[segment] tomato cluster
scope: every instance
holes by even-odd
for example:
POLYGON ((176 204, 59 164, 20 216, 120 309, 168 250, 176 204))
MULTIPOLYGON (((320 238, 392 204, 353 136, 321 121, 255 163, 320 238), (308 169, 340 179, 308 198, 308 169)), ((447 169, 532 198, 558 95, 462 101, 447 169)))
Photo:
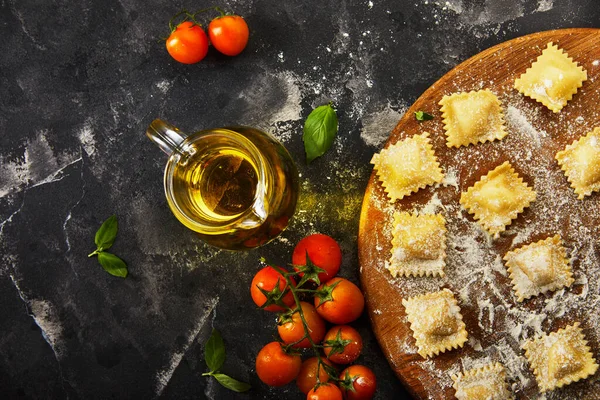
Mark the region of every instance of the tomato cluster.
POLYGON ((364 400, 373 398, 376 386, 375 374, 368 368, 361 365, 351 365, 361 354, 363 343, 359 332, 348 324, 354 321, 361 315, 364 308, 364 298, 359 288, 347 279, 336 276, 341 266, 342 256, 338 243, 328 235, 314 234, 303 238, 295 247, 292 257, 293 272, 278 266, 268 265, 258 271, 254 277, 250 288, 251 296, 256 305, 267 311, 278 312, 278 330, 280 341, 271 342, 262 348, 256 357, 256 372, 263 382, 271 386, 284 386, 295 379, 298 387, 310 400, 331 400, 335 399, 364 400), (312 349, 314 355, 302 361, 301 349, 312 349), (340 374, 339 367, 347 366, 340 374))
MULTIPOLYGON (((192 64, 200 61, 208 54, 209 39, 214 48, 223 54, 230 56, 235 56, 241 53, 246 46, 249 38, 249 29, 247 23, 240 15, 226 15, 221 12, 221 16, 212 19, 208 26, 208 36, 200 24, 195 21, 196 14, 207 11, 209 9, 199 11, 193 14, 183 11, 175 16, 185 15, 185 19, 174 27, 170 22, 171 32, 166 41, 167 52, 177 61, 186 64, 192 64)), ((216 10, 221 11, 215 7, 216 10)))

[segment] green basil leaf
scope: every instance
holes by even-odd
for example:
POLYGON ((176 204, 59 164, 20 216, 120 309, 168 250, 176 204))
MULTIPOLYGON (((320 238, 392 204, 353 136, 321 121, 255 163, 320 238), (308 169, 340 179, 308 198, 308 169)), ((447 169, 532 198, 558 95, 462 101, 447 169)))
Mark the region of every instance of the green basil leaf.
POLYGON ((239 381, 224 374, 220 373, 211 374, 220 384, 226 388, 236 392, 243 392, 247 391, 251 389, 251 385, 247 383, 239 381))
POLYGON ((423 121, 430 120, 434 119, 434 116, 423 111, 416 111, 415 113, 415 117, 418 121, 422 122, 423 121))
POLYGON ((224 342, 220 334, 217 330, 213 329, 211 336, 208 340, 205 345, 205 360, 207 365, 211 372, 217 371, 223 364, 225 360, 225 347, 224 342))
POLYGON ((108 250, 113 244, 117 235, 118 227, 117 217, 114 214, 103 223, 96 233, 95 238, 95 243, 98 247, 98 251, 108 250))
POLYGON ((125 278, 128 273, 127 266, 124 261, 115 255, 103 251, 98 253, 98 259, 104 270, 112 275, 125 278))
POLYGON ((338 130, 338 121, 336 113, 331 105, 327 104, 316 108, 310 113, 305 122, 303 138, 307 159, 307 163, 311 162, 316 158, 323 155, 331 146, 338 130))

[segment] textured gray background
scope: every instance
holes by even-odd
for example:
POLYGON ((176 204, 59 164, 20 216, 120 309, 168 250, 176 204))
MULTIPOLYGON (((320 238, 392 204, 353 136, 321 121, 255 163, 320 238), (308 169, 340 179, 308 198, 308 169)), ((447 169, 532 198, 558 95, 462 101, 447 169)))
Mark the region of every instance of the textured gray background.
MULTIPOLYGON (((274 316, 255 309, 247 291, 261 255, 283 264, 290 262, 293 245, 306 234, 321 231, 339 240, 343 251, 342 275, 358 283, 356 238, 360 203, 371 169, 369 162, 409 104, 454 65, 492 45, 531 32, 566 27, 599 27, 600 7, 596 0, 571 0, 329 1, 227 1, 221 6, 244 16, 252 30, 249 45, 243 54, 234 58, 221 57, 213 49, 202 63, 190 66, 174 63, 159 40, 168 34, 167 20, 181 8, 198 9, 213 3, 128 0, 38 1, 1 1, 0 6, 0 367, 0 397, 95 399, 120 398, 304 398, 294 385, 271 389, 260 383, 254 371, 254 357, 262 346, 276 337, 274 316), (168 209, 162 190, 162 171, 166 158, 144 135, 146 125, 159 116, 187 131, 241 123, 267 129, 285 143, 300 167, 302 192, 296 217, 280 239, 254 252, 232 253, 209 248, 176 221, 168 209), (303 161, 302 122, 313 107, 332 100, 338 109, 340 133, 331 151, 308 167, 303 161), (204 372, 203 345, 213 327, 221 330, 228 348, 224 371, 255 386, 249 394, 236 396, 200 375, 204 372), (112 212, 118 215, 121 228, 113 250, 128 262, 130 276, 124 280, 109 276, 87 254, 93 250, 94 231, 112 212)), ((360 362, 374 369, 379 380, 378 399, 403 398, 407 396, 387 365, 364 315, 356 324, 366 343, 360 362)))

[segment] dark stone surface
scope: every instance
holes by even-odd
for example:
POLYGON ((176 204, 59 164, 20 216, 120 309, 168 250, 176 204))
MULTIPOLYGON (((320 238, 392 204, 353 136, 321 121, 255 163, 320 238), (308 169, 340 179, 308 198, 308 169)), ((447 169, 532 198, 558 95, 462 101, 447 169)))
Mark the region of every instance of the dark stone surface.
MULTIPOLYGON (((207 58, 195 66, 181 65, 171 60, 158 38, 166 35, 168 18, 184 6, 194 10, 209 5, 187 1, 180 3, 135 0, 29 1, 0 1, 0 252, 0 398, 60 398, 83 399, 134 398, 303 398, 294 385, 270 390, 256 378, 253 359, 261 347, 276 336, 274 316, 255 309, 247 291, 261 255, 280 263, 290 262, 293 245, 308 233, 323 232, 339 240, 343 251, 342 275, 358 283, 356 238, 362 194, 371 171, 369 161, 408 105, 455 64, 494 44, 532 32, 565 27, 592 27, 600 24, 600 12, 596 0, 540 0, 536 1, 486 0, 416 1, 374 0, 281 2, 244 0, 224 3, 223 7, 245 16, 252 33, 246 52, 235 58, 221 56, 211 49, 207 58), (297 215, 280 240, 248 253, 231 253, 208 247, 176 221, 168 209, 162 189, 162 171, 166 158, 144 135, 146 126, 159 116, 187 131, 241 123, 268 130, 283 141, 300 166, 302 191, 297 215), (340 132, 332 150, 309 166, 303 162, 302 122, 313 107, 332 100, 338 109, 340 132), (116 212, 121 228, 113 250, 129 264, 130 276, 124 280, 107 275, 87 254, 93 250, 93 234, 102 221, 116 212), (204 377, 203 345, 213 327, 221 331, 227 345, 227 359, 223 371, 254 386, 247 395, 235 395, 204 377)), ((378 399, 408 397, 386 362, 369 327, 368 317, 363 316, 356 324, 366 343, 360 362, 374 369, 379 380, 378 399)))

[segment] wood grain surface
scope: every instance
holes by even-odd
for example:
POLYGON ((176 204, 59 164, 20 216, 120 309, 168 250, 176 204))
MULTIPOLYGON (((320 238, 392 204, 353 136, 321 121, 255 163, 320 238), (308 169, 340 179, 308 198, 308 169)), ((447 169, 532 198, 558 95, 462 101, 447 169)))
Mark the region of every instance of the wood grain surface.
MULTIPOLYGON (((536 117, 532 124, 539 130, 543 129, 549 139, 542 142, 538 157, 547 159, 548 173, 561 179, 559 168, 553 159, 554 153, 600 124, 600 29, 565 29, 538 33, 514 39, 486 50, 455 67, 427 90, 404 115, 390 135, 385 147, 414 134, 430 132, 434 149, 443 169, 447 170, 455 163, 457 185, 429 187, 390 205, 373 171, 363 200, 358 239, 361 280, 373 329, 384 353, 398 377, 415 397, 421 399, 449 399, 455 397, 447 371, 460 365, 461 359, 496 358, 485 349, 509 337, 503 326, 491 322, 489 327, 481 323, 478 306, 474 305, 460 305, 471 339, 482 346, 467 344, 461 349, 444 353, 427 361, 418 356, 401 301, 404 296, 413 295, 419 280, 438 279, 439 288, 448 287, 456 293, 461 289, 450 274, 455 265, 448 269, 446 279, 403 277, 393 278, 384 266, 390 256, 391 244, 390 209, 400 211, 422 207, 436 195, 445 204, 457 205, 460 194, 490 169, 508 159, 524 180, 535 187, 537 183, 526 159, 511 159, 511 154, 497 150, 499 141, 459 149, 447 148, 438 103, 444 95, 486 88, 497 94, 504 106, 517 103, 516 108, 536 117), (521 75, 541 53, 549 42, 554 42, 587 70, 588 79, 561 113, 555 114, 540 104, 519 94, 512 86, 515 78, 521 75), (435 115, 435 120, 419 123, 414 116, 414 111, 423 110, 435 115), (469 159, 476 151, 478 158, 469 159)), ((578 238, 572 231, 574 224, 563 221, 571 219, 569 208, 550 210, 546 206, 554 195, 541 193, 536 204, 519 216, 501 237, 490 242, 492 250, 501 256, 514 247, 513 239, 527 229, 528 225, 554 227, 563 238, 569 250, 575 251, 578 238), (546 225, 532 223, 545 218, 549 221, 546 225)), ((540 325, 546 333, 575 320, 584 320, 583 327, 595 355, 600 356, 599 338, 596 330, 585 324, 586 315, 568 309, 564 316, 549 318, 540 325)), ((600 221, 600 194, 596 193, 577 204, 585 215, 578 219, 588 229, 591 241, 598 241, 600 221)), ((547 395, 548 398, 596 398, 600 386, 597 377, 576 383, 547 395)), ((515 378, 515 370, 508 374, 517 398, 538 398, 539 390, 527 364, 514 364, 523 372, 525 381, 515 378)), ((501 297, 514 300, 509 279, 497 271, 491 271, 494 280, 499 283, 501 297)), ((583 279, 582 274, 598 275, 600 267, 596 264, 584 268, 575 259, 573 266, 576 278, 583 279)), ((533 311, 544 309, 546 296, 518 305, 533 311)), ((572 202, 578 201, 565 178, 565 189, 556 194, 572 202)), ((528 233, 527 243, 548 236, 551 232, 541 229, 528 233)), ((518 144, 509 125, 509 135, 501 142, 504 147, 518 144)), ((483 294, 486 290, 484 282, 475 282, 475 291, 481 285, 483 294)), ((462 210, 462 219, 473 221, 472 217, 462 210)), ((572 291, 579 294, 583 289, 574 285, 572 291)), ((454 262, 450 257, 447 262, 450 266, 454 262)))

